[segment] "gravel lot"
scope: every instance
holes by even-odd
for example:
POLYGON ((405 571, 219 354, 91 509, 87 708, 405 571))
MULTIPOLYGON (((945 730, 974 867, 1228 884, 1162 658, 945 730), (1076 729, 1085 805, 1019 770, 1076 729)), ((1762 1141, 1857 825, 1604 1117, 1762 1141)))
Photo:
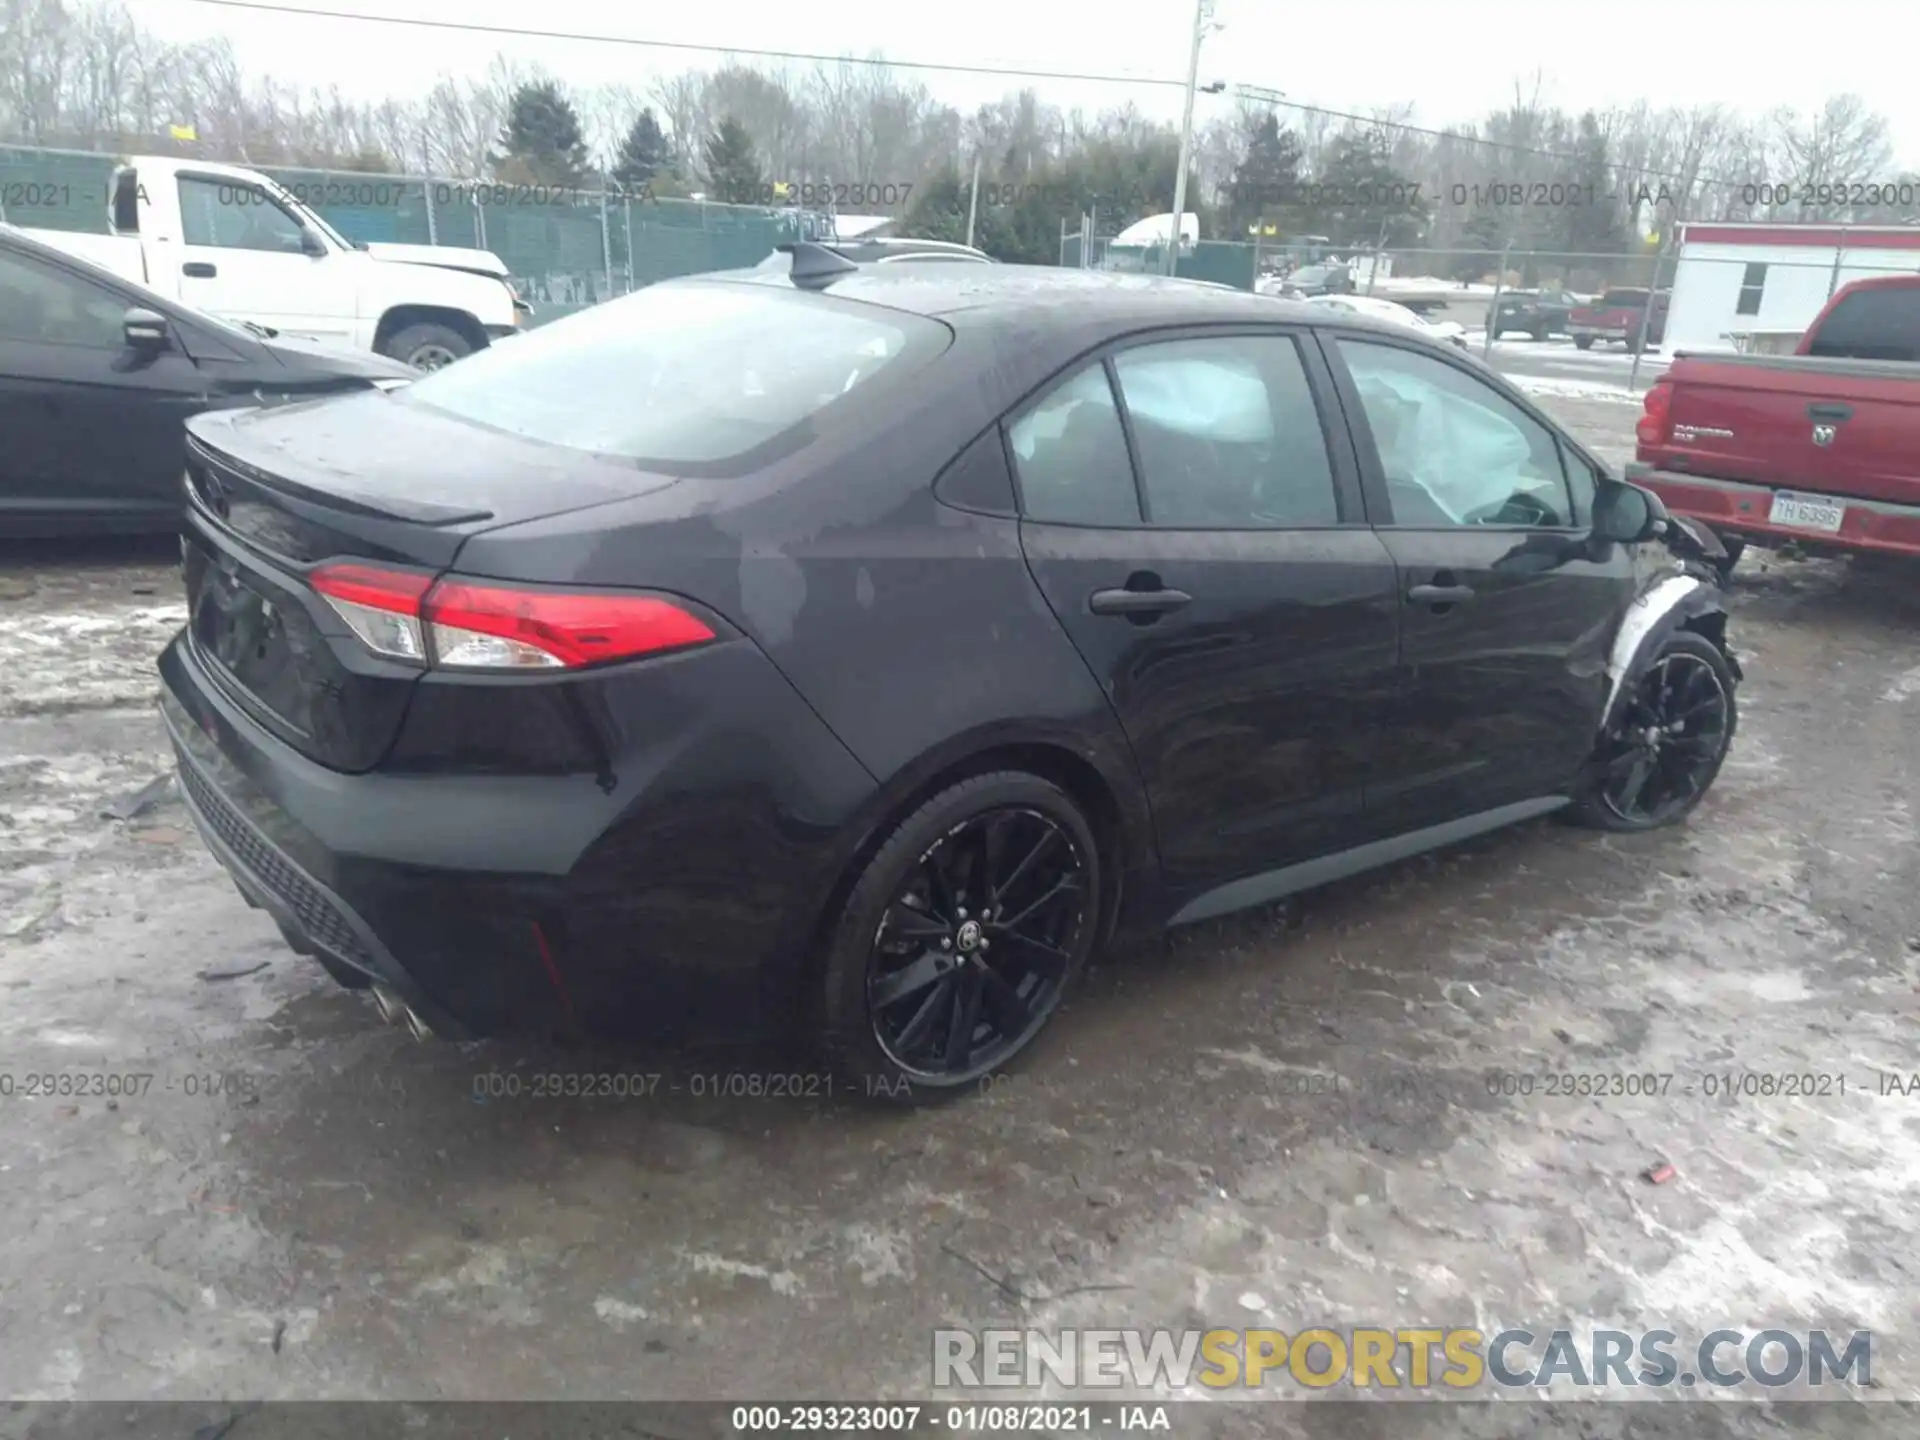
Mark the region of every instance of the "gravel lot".
MULTIPOLYGON (((1756 557, 1740 573, 1734 636, 1748 669, 1740 734, 1716 792, 1684 828, 1626 839, 1542 823, 1310 896, 1298 925, 1263 912, 1112 956, 1022 1070, 989 1093, 928 1114, 882 1114, 838 1101, 699 1098, 697 1076, 769 1065, 766 1056, 657 1057, 412 1042, 283 946, 207 855, 171 793, 126 821, 102 810, 168 769, 152 704, 151 658, 183 616, 168 546, 14 550, 0 570, 0 1072, 148 1074, 138 1097, 0 1098, 0 1398, 864 1398, 926 1394, 936 1325, 1478 1325, 1872 1329, 1875 1399, 1920 1397, 1920 1098, 1881 1093, 1880 1075, 1912 1073, 1919 959, 1920 570, 1756 557), (476 1099, 476 1076, 616 1069, 665 1076, 648 1100, 476 1099), (1488 1073, 1670 1072, 1666 1096, 1580 1100, 1490 1095, 1488 1073), (1844 1096, 1707 1098, 1703 1076, 1731 1072, 1844 1075, 1844 1096), (1664 1186, 1639 1178, 1659 1158, 1678 1169, 1664 1186)), ((1550 397, 1543 402, 1616 461, 1629 449, 1632 405, 1550 397)), ((1546 1434, 1517 1406, 1464 1408, 1395 1433, 1546 1434)), ((1693 1407, 1685 1434, 1780 1433, 1750 1406, 1693 1407)), ((1300 1433, 1369 1435, 1355 1406, 1316 1407, 1300 1433)), ((1589 1410, 1585 1434, 1625 1434, 1629 1406, 1589 1410)), ((1223 1405, 1208 1426, 1232 1434, 1247 1411, 1223 1405)))

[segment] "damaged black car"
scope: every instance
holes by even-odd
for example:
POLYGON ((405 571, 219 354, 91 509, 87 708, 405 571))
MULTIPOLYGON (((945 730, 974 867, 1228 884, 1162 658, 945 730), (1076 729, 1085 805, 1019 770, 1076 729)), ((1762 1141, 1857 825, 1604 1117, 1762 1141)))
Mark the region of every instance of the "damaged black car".
POLYGON ((800 1036, 849 1088, 921 1100, 959 1092, 1027 1050, 1115 930, 1215 917, 1554 810, 1613 831, 1670 825, 1700 803, 1734 740, 1738 679, 1706 534, 1670 520, 1486 367, 1400 327, 1174 280, 1025 267, 865 265, 801 244, 790 267, 669 281, 571 317, 397 390, 190 421, 189 624, 162 656, 163 702, 186 797, 209 846, 294 945, 424 1034, 564 1033, 690 1042, 711 1034, 800 1036))

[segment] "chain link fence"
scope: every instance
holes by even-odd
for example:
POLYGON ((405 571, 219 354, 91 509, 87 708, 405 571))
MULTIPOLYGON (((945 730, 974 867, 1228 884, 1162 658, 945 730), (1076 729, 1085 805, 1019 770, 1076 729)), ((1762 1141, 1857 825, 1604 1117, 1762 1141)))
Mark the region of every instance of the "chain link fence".
MULTIPOLYGON (((463 247, 491 251, 506 264, 534 308, 536 325, 665 278, 758 264, 782 242, 831 235, 834 217, 819 212, 712 203, 593 188, 496 183, 478 180, 270 166, 252 167, 282 186, 350 241, 463 247)), ((28 228, 107 233, 112 177, 121 162, 112 155, 0 147, 0 219, 28 228)))

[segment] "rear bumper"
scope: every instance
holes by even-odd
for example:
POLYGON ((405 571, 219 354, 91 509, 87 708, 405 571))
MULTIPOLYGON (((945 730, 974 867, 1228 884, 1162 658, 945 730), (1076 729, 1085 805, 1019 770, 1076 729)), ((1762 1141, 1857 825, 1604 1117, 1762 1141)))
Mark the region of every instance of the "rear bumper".
MULTIPOLYGON (((271 913, 296 950, 317 950, 393 989, 441 1036, 573 1034, 680 1041, 766 1037, 785 1027, 804 949, 831 884, 844 822, 874 785, 755 649, 711 655, 709 683, 737 692, 781 743, 756 746, 756 736, 720 732, 713 748, 689 736, 682 716, 670 733, 645 734, 646 720, 624 717, 642 752, 610 758, 608 774, 342 773, 310 761, 233 706, 184 634, 161 655, 161 713, 175 750, 183 796, 209 847, 247 897, 271 913), (782 765, 806 774, 765 774, 782 765)), ((676 695, 653 695, 652 713, 674 714, 676 695)))
POLYGON ((399 992, 437 1033, 450 1039, 471 1039, 473 1032, 430 998, 355 910, 284 851, 259 821, 261 797, 217 747, 217 732, 202 731, 170 688, 162 691, 159 709, 174 750, 183 802, 211 853, 226 868, 244 897, 273 916, 289 945, 301 954, 319 952, 399 992))
POLYGON ((1769 516, 1776 487, 1683 474, 1632 461, 1626 468, 1626 479, 1657 493, 1670 511, 1699 519, 1719 531, 1761 541, 1793 542, 1839 549, 1920 556, 1920 507, 1836 495, 1830 498, 1846 507, 1840 531, 1830 532, 1771 523, 1769 516))

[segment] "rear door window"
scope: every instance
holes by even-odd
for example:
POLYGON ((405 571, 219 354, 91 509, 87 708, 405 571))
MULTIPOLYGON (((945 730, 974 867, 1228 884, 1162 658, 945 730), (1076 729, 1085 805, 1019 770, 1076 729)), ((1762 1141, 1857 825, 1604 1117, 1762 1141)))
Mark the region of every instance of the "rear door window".
POLYGON ((1325 436, 1296 342, 1288 336, 1249 335, 1157 343, 1124 350, 1115 357, 1115 368, 1135 442, 1150 523, 1159 527, 1256 529, 1321 527, 1339 524, 1338 502, 1325 436))
POLYGON ((1860 290, 1843 297, 1816 331, 1808 351, 1811 356, 1907 362, 1920 361, 1920 286, 1860 290))
POLYGON ((1008 437, 1020 489, 1023 512, 1029 520, 1058 524, 1103 527, 1139 525, 1141 514, 1125 432, 1105 367, 1097 363, 1084 368, 1050 392, 1009 426, 1008 437))
POLYGON ((920 315, 756 284, 695 282, 658 284, 504 341, 421 378, 397 393, 399 398, 530 440, 692 474, 747 470, 773 449, 799 446, 815 428, 942 352, 951 338, 946 326, 920 315))

